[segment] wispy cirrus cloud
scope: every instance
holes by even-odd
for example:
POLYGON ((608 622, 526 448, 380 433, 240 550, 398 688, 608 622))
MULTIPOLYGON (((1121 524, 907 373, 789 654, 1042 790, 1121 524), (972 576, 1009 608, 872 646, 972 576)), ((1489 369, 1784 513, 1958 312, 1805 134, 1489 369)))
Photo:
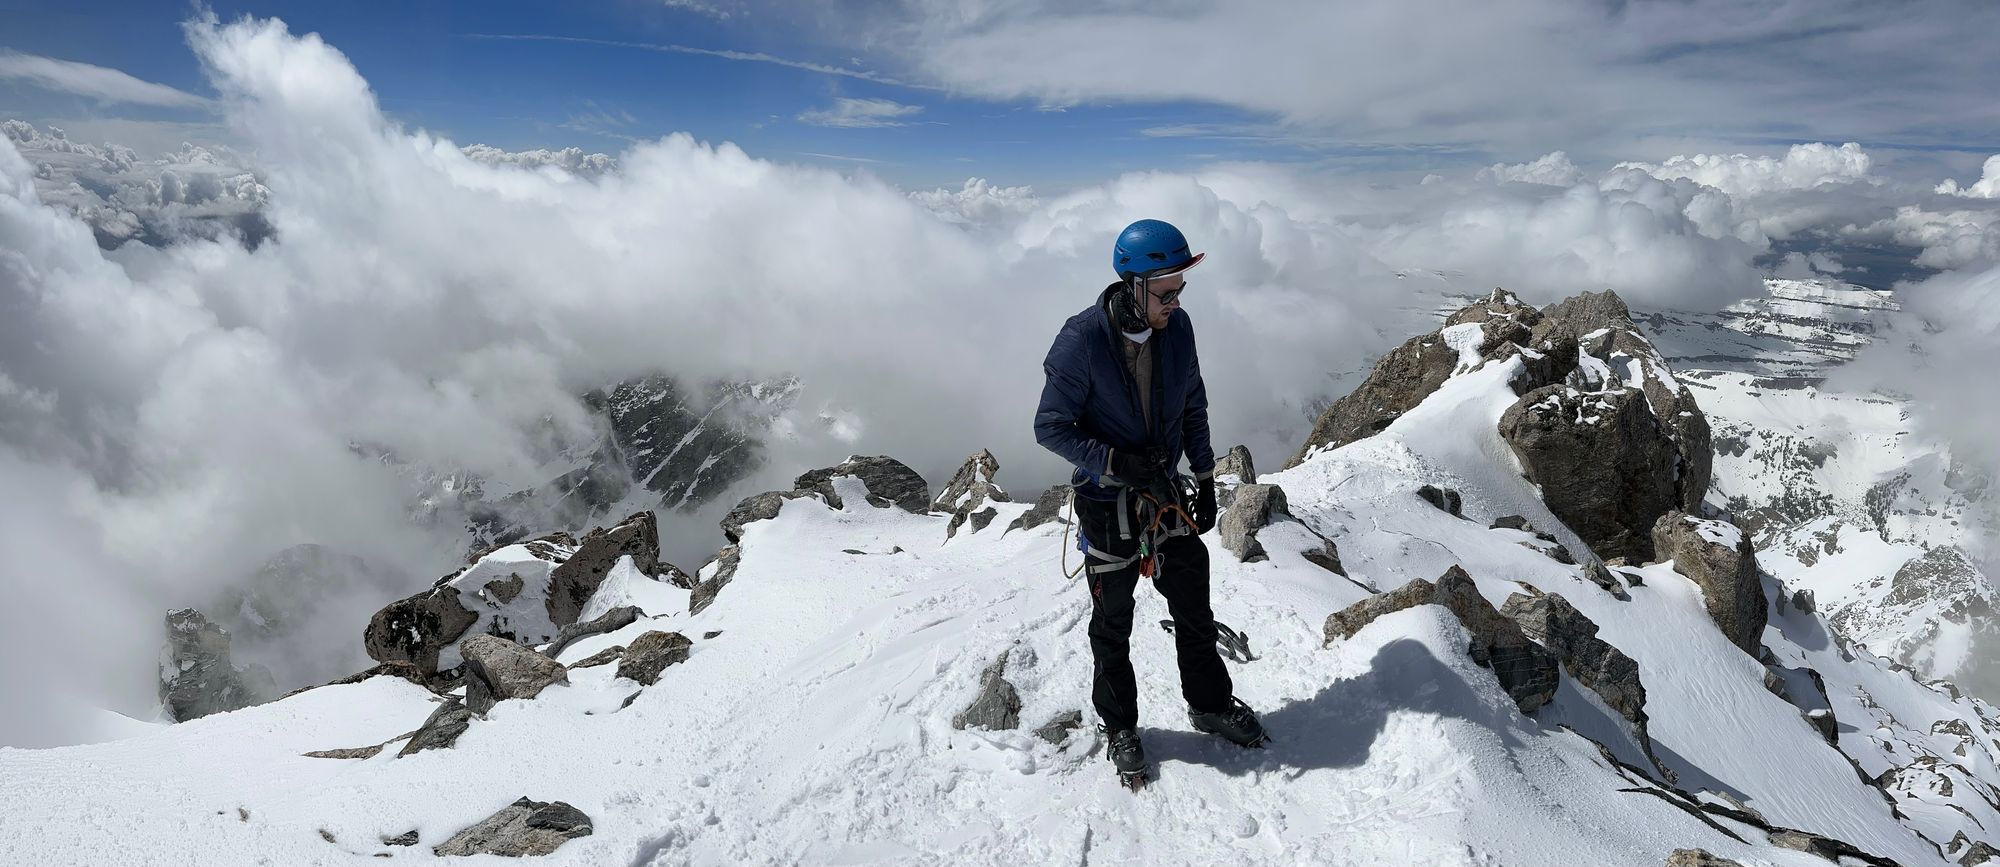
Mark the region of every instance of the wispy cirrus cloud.
POLYGON ((800 113, 797 118, 800 122, 820 126, 846 128, 875 128, 905 126, 911 123, 909 119, 922 112, 922 107, 879 98, 836 97, 832 106, 800 113))
POLYGON ((41 88, 107 101, 167 107, 202 107, 210 104, 208 99, 166 85, 145 81, 117 69, 0 49, 0 79, 22 81, 41 88))
POLYGON ((510 41, 583 44, 636 49, 650 51, 714 57, 733 61, 764 63, 812 72, 916 89, 940 89, 933 86, 921 85, 878 74, 870 71, 786 58, 766 53, 704 48, 668 43, 653 43, 545 34, 497 34, 475 33, 466 34, 467 38, 510 41))

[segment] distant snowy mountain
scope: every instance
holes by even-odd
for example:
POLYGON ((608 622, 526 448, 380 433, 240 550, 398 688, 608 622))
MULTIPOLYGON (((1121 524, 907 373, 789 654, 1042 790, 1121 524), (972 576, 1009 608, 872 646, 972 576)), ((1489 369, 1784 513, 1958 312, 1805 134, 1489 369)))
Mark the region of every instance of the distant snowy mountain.
POLYGON ((1998 532, 1989 475, 1954 455, 1948 443, 1919 429, 1908 403, 1893 395, 1851 393, 1827 386, 1827 375, 1869 346, 1920 355, 1927 325, 1902 311, 1893 293, 1829 281, 1769 280, 1769 294, 1714 315, 1654 314, 1638 317, 1690 386, 1713 424, 1715 451, 1713 502, 1725 507, 1755 534, 1761 564, 1791 587, 1811 590, 1837 631, 1932 679, 1945 677, 1987 699, 2000 700, 2000 623, 1994 620, 1995 580, 1982 566, 1997 554, 1986 547, 1998 532))
MULTIPOLYGON (((1704 440, 1676 407, 1720 393, 1713 376, 1664 364, 1687 340, 1632 327, 1615 295, 1584 296, 1538 311, 1498 292, 1379 363, 1363 388, 1398 398, 1388 416, 1366 401, 1337 409, 1378 428, 1327 423, 1337 438, 1307 449, 1292 468, 1260 475, 1237 458, 1223 476, 1231 506, 1208 538, 1215 614, 1247 638, 1227 655, 1238 695, 1261 711, 1275 742, 1246 751, 1188 728, 1159 597, 1142 592, 1134 638, 1144 739, 1158 779, 1137 795, 1119 786, 1088 725, 1088 591, 1061 571, 1077 559, 1058 497, 984 500, 982 521, 957 522, 966 492, 940 495, 891 458, 857 458, 742 502, 721 524, 725 546, 693 576, 665 570, 647 514, 582 537, 554 533, 504 546, 378 614, 369 642, 381 668, 275 701, 97 745, 0 753, 1 863, 363 863, 464 853, 548 854, 552 864, 994 864, 1055 863, 1763 865, 1984 863, 2000 840, 2000 710, 1848 641, 1788 564, 1764 569, 1740 528, 1694 502, 1705 486, 1680 474, 1704 440), (1568 483, 1608 467, 1629 468, 1634 484, 1609 492, 1568 483), (1602 455, 1604 466, 1546 463, 1573 448, 1602 455), (1617 515, 1571 513, 1608 493, 1617 515), (1653 557, 1603 559, 1602 544, 1653 557)), ((1670 328, 1731 341, 1778 339, 1691 321, 1670 328)), ((978 452, 959 476, 986 491, 998 461, 978 452)), ((1912 525, 1900 501, 1883 514, 1891 536, 1912 525)), ((1715 431, 1740 421, 1718 397, 1715 431)), ((1740 490, 1719 470, 1712 502, 1740 490)))

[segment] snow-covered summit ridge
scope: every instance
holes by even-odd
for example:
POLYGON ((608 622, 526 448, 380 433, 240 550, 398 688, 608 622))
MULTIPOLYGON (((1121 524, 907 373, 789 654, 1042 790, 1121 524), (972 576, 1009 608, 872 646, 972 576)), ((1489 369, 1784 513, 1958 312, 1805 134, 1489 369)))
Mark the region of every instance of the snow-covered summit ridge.
POLYGON ((329 686, 112 743, 45 751, 0 750, 0 797, 21 830, 0 837, 0 861, 372 863, 377 853, 415 859, 523 795, 581 810, 594 830, 560 845, 552 863, 1049 863, 1661 864, 1677 850, 1697 847, 1744 864, 1826 864, 1796 847, 1852 850, 1907 865, 1946 864, 1990 843, 1995 709, 1843 643, 1822 614, 1789 603, 1789 589, 1765 578, 1767 661, 1746 654, 1717 629, 1698 585, 1670 563, 1608 567, 1618 593, 1595 581, 1589 551, 1522 473, 1498 426, 1531 359, 1526 352, 1456 373, 1381 430, 1257 479, 1286 492, 1289 514, 1256 531, 1266 559, 1241 563, 1210 534, 1215 614, 1248 636, 1255 660, 1230 663, 1239 695, 1260 710, 1277 743, 1247 752, 1186 728, 1160 599, 1143 592, 1134 636, 1143 731, 1161 778, 1137 798, 1117 786, 1090 731, 1044 726, 1086 707, 1088 594, 1059 573, 1065 529, 1058 520, 1020 521, 1042 505, 988 500, 992 522, 947 539, 948 513, 903 507, 864 476, 829 474, 823 491, 774 497, 732 537, 732 580, 695 614, 691 592, 618 555, 576 619, 634 606, 643 616, 555 651, 567 680, 464 721, 454 745, 399 755, 403 735, 445 708, 431 692, 391 676, 329 686), (1472 627, 1436 604, 1375 617, 1344 641, 1323 642, 1328 614, 1458 566, 1492 607, 1529 592, 1560 595, 1637 667, 1655 773, 1629 725, 1568 668, 1531 714, 1467 653, 1472 627), (979 693, 982 673, 999 657, 1018 700, 1019 728, 957 729, 950 723, 979 693), (685 636, 687 653, 645 685, 619 660, 651 632, 685 636), (1459 493, 1456 515, 1418 496, 1423 484, 1459 493), (302 753, 387 743, 364 758, 311 758, 302 753), (1496 522, 1510 516, 1562 540, 1558 547, 1496 522), (1346 575, 1307 558, 1332 540, 1346 575))

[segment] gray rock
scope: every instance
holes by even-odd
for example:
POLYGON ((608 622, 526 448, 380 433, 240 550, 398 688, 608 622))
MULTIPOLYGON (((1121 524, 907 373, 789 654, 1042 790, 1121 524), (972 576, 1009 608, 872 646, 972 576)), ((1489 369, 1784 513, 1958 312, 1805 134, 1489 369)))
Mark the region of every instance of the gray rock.
POLYGON ((214 713, 227 712, 268 701, 277 695, 276 684, 268 671, 261 666, 236 667, 231 659, 229 634, 193 608, 171 610, 165 617, 167 639, 160 663, 159 696, 174 721, 187 721, 214 713))
POLYGON ((1302 556, 1308 561, 1335 574, 1347 577, 1335 543, 1327 539, 1321 547, 1303 552, 1302 556))
POLYGON ((380 838, 383 845, 392 846, 413 846, 419 841, 419 834, 417 830, 413 829, 392 837, 384 836, 380 838))
POLYGON ((1837 864, 1844 848, 1836 841, 1817 835, 1793 829, 1775 829, 1769 835, 1769 841, 1772 846, 1806 852, 1837 864))
POLYGON ((696 574, 708 571, 708 564, 716 567, 708 578, 700 580, 690 593, 689 610, 691 615, 700 613, 710 605, 723 588, 732 581, 740 563, 741 554, 739 546, 731 545, 720 550, 716 556, 696 574))
POLYGON ((1070 732, 1082 727, 1083 719, 1081 710, 1070 710, 1062 713, 1035 730, 1035 736, 1051 744, 1060 745, 1068 739, 1070 732))
POLYGON ((1808 614, 1816 612, 1816 599, 1813 591, 1809 589, 1801 589, 1794 592, 1790 598, 1790 602, 1793 608, 1808 614))
POLYGON ((512 699, 532 699, 550 685, 568 682, 565 668, 553 659, 509 640, 492 635, 480 634, 466 639, 459 645, 464 656, 467 685, 466 702, 474 713, 484 716, 497 701, 512 699))
POLYGON ((551 658, 557 657, 567 646, 580 639, 616 630, 635 622, 644 612, 636 606, 622 606, 610 610, 593 620, 571 624, 560 629, 556 638, 543 648, 542 652, 551 658))
POLYGON ((623 645, 615 645, 603 649, 589 656, 567 665, 567 669, 573 671, 577 669, 607 664, 618 661, 623 655, 627 648, 623 645))
POLYGON ((1666 860, 1665 867, 1744 867, 1740 862, 1714 855, 1702 849, 1677 849, 1666 860))
POLYGON ((1657 557, 1673 560, 1676 570, 1701 586, 1709 616, 1730 640, 1753 657, 1757 655, 1768 612, 1750 536, 1723 522, 1694 518, 1677 510, 1661 515, 1651 532, 1657 557), (1703 531, 1725 538, 1734 534, 1737 544, 1733 547, 1708 540, 1703 531))
POLYGON ((956 531, 970 522, 974 533, 982 530, 998 513, 988 503, 1009 502, 1008 494, 993 481, 999 469, 997 459, 985 449, 967 459, 931 506, 935 510, 947 512, 952 516, 947 526, 947 539, 955 537, 956 531))
POLYGON ((1811 726, 1830 744, 1838 745, 1838 729, 1836 717, 1831 709, 1822 708, 1803 712, 1806 719, 1811 726))
POLYGON ((1039 495, 1031 508, 1009 524, 1003 534, 1019 529, 1029 529, 1050 522, 1068 524, 1069 520, 1063 515, 1071 490, 1067 483, 1048 487, 1039 495))
POLYGON ((435 709, 398 753, 398 757, 407 757, 423 750, 450 748, 469 727, 472 715, 471 709, 458 699, 453 697, 447 699, 435 709))
POLYGON ((651 511, 642 511, 629 516, 614 527, 593 529, 581 541, 575 552, 551 572, 546 606, 551 622, 559 628, 574 623, 611 568, 621 557, 630 556, 639 570, 650 577, 661 572, 656 518, 651 511))
POLYGON ((1559 683, 1560 669, 1555 655, 1527 638, 1518 624, 1495 609, 1480 593, 1469 575, 1454 565, 1435 584, 1418 578, 1398 589, 1366 598, 1341 611, 1330 614, 1323 628, 1326 643, 1350 638, 1369 623, 1386 614, 1425 604, 1439 604, 1452 611, 1471 635, 1468 653, 1475 663, 1493 670, 1498 681, 1524 714, 1534 711, 1552 698, 1559 683))
POLYGON ((1236 487, 1234 501, 1218 523, 1222 545, 1242 562, 1255 562, 1268 559, 1268 555, 1256 538, 1258 531, 1276 521, 1289 518, 1288 505, 1283 490, 1276 485, 1262 484, 1245 484, 1236 487))
POLYGON ((628 645, 616 672, 617 677, 630 679, 647 686, 653 685, 666 667, 685 661, 689 658, 692 641, 677 632, 656 631, 647 632, 637 637, 628 645))
POLYGON ((806 495, 797 491, 767 491, 743 499, 721 519, 720 525, 725 536, 731 544, 740 544, 744 527, 756 521, 777 518, 785 500, 800 498, 806 495))
POLYGON ((1648 408, 1644 392, 1634 389, 1587 393, 1559 383, 1530 392, 1504 411, 1498 429, 1522 465, 1528 479, 1538 485, 1549 508, 1601 557, 1630 556, 1646 559, 1652 552, 1648 532, 1657 517, 1678 505, 1676 445, 1648 408))
POLYGON ((1986 863, 2000 857, 2000 851, 1982 841, 1974 841, 1959 860, 1959 864, 1963 867, 1975 867, 1986 863))
POLYGON ((831 507, 845 508, 832 483, 833 478, 848 476, 859 478, 867 487, 869 504, 881 508, 893 506, 915 514, 926 514, 931 501, 927 484, 914 470, 899 461, 886 456, 856 456, 833 467, 813 470, 799 476, 794 483, 795 490, 820 495, 831 507))
POLYGON ((1585 566, 1585 575, 1590 581, 1620 600, 1629 600, 1630 596, 1614 572, 1600 562, 1594 561, 1585 566))
POLYGON ((1246 447, 1240 444, 1232 447, 1218 459, 1213 472, 1216 477, 1234 476, 1239 484, 1257 484, 1257 476, 1252 458, 1246 447))
POLYGON ((1011 730, 1019 727, 1020 699, 1014 686, 1004 678, 1007 654, 1003 651, 998 658, 982 672, 979 693, 972 703, 952 718, 952 725, 954 729, 979 728, 993 730, 1011 730))
POLYGON ((309 751, 301 754, 305 757, 336 759, 361 759, 370 758, 378 754, 385 747, 384 743, 362 747, 309 751))
POLYGON ((1645 722, 1645 692, 1636 662, 1615 647, 1597 637, 1598 626, 1559 594, 1517 594, 1507 598, 1500 612, 1514 621, 1526 636, 1551 651, 1576 682, 1598 694, 1609 707, 1632 723, 1645 722))
POLYGON ((486 854, 514 857, 548 855, 568 840, 590 835, 593 828, 589 817, 565 802, 544 803, 523 797, 484 820, 459 832, 432 850, 437 856, 456 856, 486 854))
POLYGON ((1417 489, 1417 495, 1438 509, 1456 517, 1462 517, 1462 501, 1460 493, 1454 489, 1444 488, 1426 484, 1417 489))
POLYGON ((465 570, 461 569, 438 580, 433 588, 391 603, 372 615, 364 634, 364 648, 370 657, 381 663, 410 663, 425 672, 436 672, 440 650, 461 638, 479 618, 461 604, 458 592, 446 585, 465 570))

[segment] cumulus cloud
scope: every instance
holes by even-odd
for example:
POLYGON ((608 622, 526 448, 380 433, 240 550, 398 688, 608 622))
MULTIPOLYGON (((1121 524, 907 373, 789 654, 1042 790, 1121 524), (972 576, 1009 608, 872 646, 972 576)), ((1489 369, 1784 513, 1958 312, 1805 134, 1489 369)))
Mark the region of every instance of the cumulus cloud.
POLYGON ((88 223, 103 247, 111 248, 132 240, 159 246, 189 237, 214 238, 228 233, 254 244, 269 233, 260 213, 270 194, 241 156, 225 148, 209 148, 183 143, 178 150, 155 157, 142 157, 131 148, 116 144, 92 145, 71 140, 61 128, 51 127, 45 131, 21 120, 0 121, 0 132, 32 166, 33 183, 42 202, 63 208, 88 223))
POLYGON ((1948 178, 1936 187, 1935 191, 1940 194, 1989 199, 2000 198, 2000 154, 1988 158, 1984 163, 1980 179, 1968 187, 1960 188, 1956 180, 1948 178))
POLYGON ((1026 214, 1040 203, 1030 186, 999 186, 977 177, 967 179, 959 189, 938 188, 933 190, 911 192, 910 198, 948 221, 963 224, 989 224, 1026 214))
POLYGON ((1505 164, 1496 164, 1479 171, 1477 175, 1478 180, 1500 183, 1509 182, 1531 183, 1565 187, 1577 183, 1582 177, 1581 171, 1571 163, 1567 155, 1561 151, 1555 151, 1528 163, 1511 165, 1505 164))
POLYGON ((871 128, 905 126, 908 118, 921 112, 923 107, 899 103, 889 99, 837 97, 831 107, 806 111, 796 116, 800 122, 821 126, 847 128, 871 128))
POLYGON ((105 101, 180 108, 206 106, 208 99, 164 85, 145 81, 118 70, 90 64, 4 50, 0 50, 0 79, 23 81, 44 88, 105 101))
POLYGON ((473 144, 462 148, 463 153, 475 162, 488 166, 509 166, 527 168, 546 167, 586 177, 593 177, 613 171, 618 167, 616 157, 607 154, 586 152, 576 146, 553 150, 545 148, 511 152, 483 144, 473 144))
POLYGON ((1808 143, 1791 146, 1783 157, 1753 156, 1745 154, 1676 156, 1659 164, 1621 163, 1619 167, 1637 169, 1663 179, 1686 178, 1735 196, 1751 196, 1787 190, 1806 190, 1832 184, 1847 184, 1868 179, 1873 160, 1858 143, 1850 142, 1836 147, 1823 143, 1808 143))

